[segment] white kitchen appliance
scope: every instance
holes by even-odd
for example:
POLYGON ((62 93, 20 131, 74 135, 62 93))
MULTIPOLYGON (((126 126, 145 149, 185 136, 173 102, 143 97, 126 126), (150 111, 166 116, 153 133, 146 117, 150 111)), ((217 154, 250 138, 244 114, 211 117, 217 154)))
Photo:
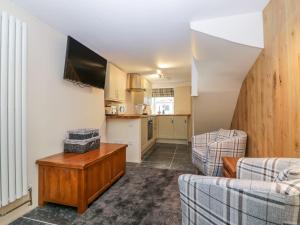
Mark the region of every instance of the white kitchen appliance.
POLYGON ((113 106, 106 106, 105 109, 105 114, 108 115, 112 115, 117 114, 118 110, 117 112, 117 106, 115 106, 111 105, 113 106))

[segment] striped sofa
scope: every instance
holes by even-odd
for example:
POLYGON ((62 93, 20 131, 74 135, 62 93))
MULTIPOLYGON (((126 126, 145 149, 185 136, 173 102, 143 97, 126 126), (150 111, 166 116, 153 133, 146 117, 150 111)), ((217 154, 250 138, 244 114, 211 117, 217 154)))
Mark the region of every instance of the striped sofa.
POLYGON ((300 159, 284 158, 242 158, 238 161, 237 168, 237 179, 221 178, 193 175, 181 175, 179 178, 179 186, 181 198, 182 214, 182 224, 185 225, 284 225, 300 225, 300 212, 299 208, 300 200, 300 179, 298 179, 300 174, 300 159), (279 175, 287 168, 298 163, 298 171, 297 178, 293 180, 278 181, 279 175))
POLYGON ((236 130, 227 130, 221 129, 218 131, 197 135, 193 137, 192 146, 192 161, 195 166, 199 169, 202 174, 210 176, 223 176, 223 164, 222 157, 244 157, 245 155, 247 139, 247 135, 244 131, 236 130))

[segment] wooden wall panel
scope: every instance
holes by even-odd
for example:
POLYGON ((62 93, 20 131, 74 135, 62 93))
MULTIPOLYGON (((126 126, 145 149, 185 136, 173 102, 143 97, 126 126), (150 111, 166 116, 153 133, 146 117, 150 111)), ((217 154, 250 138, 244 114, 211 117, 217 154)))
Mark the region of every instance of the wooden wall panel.
POLYGON ((271 156, 300 157, 300 0, 272 0, 264 11, 264 20, 265 48, 248 74, 242 85, 232 122, 231 127, 237 129, 245 130, 248 134, 248 156, 260 157, 271 156))

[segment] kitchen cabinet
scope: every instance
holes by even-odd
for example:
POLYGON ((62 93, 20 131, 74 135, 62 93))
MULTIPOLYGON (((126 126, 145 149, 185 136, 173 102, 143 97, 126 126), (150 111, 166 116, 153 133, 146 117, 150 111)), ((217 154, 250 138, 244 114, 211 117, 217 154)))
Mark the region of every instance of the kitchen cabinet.
POLYGON ((124 102, 125 102, 126 98, 126 84, 127 80, 126 75, 127 77, 126 73, 120 70, 118 75, 117 78, 118 76, 117 87, 117 96, 119 100, 119 101, 124 102))
POLYGON ((148 118, 142 118, 141 121, 141 142, 142 150, 144 149, 147 144, 148 140, 148 118))
POLYGON ((153 117, 153 137, 155 140, 158 136, 158 124, 157 119, 158 121, 157 117, 153 117))
POLYGON ((151 105, 152 95, 152 86, 151 82, 146 79, 144 79, 144 86, 146 90, 144 94, 144 104, 149 105, 151 105))
POLYGON ((163 139, 184 139, 184 140, 188 139, 188 116, 158 116, 158 138, 163 139))
POLYGON ((175 116, 173 117, 174 133, 174 139, 187 139, 188 137, 188 133, 187 118, 188 120, 187 116, 175 116))
POLYGON ((158 138, 168 139, 172 139, 174 136, 174 129, 173 120, 173 116, 158 116, 158 138))
POLYGON ((105 100, 109 101, 124 102, 126 97, 126 90, 127 74, 117 67, 110 63, 108 63, 107 67, 107 71, 105 85, 105 100))

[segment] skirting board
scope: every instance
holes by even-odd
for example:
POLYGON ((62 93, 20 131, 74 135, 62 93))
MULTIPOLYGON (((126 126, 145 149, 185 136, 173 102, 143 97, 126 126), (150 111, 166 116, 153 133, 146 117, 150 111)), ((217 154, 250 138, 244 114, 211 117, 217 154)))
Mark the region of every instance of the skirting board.
POLYGON ((180 144, 187 145, 189 144, 188 140, 184 140, 172 139, 158 139, 157 138, 156 143, 161 143, 176 144, 180 144))
POLYGON ((0 208, 0 217, 5 216, 7 214, 20 207, 27 203, 30 205, 32 204, 31 201, 32 201, 31 198, 31 194, 27 194, 29 195, 26 195, 15 201, 7 205, 0 208))

